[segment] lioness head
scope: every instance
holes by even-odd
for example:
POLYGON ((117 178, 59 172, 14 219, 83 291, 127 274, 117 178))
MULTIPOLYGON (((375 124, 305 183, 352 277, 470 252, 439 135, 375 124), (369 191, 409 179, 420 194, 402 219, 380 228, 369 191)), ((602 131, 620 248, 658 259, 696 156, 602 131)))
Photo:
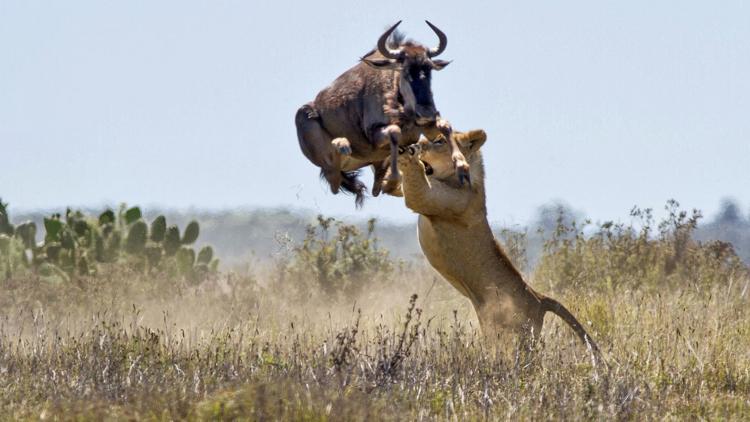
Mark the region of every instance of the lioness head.
MULTIPOLYGON (((423 163, 425 167, 425 174, 440 179, 448 179, 456 175, 456 170, 452 159, 451 148, 449 143, 442 135, 431 141, 422 136, 417 145, 421 153, 419 158, 423 163)), ((453 136, 466 159, 470 162, 473 155, 479 150, 486 140, 486 133, 482 130, 474 130, 466 132, 454 132, 453 136)))

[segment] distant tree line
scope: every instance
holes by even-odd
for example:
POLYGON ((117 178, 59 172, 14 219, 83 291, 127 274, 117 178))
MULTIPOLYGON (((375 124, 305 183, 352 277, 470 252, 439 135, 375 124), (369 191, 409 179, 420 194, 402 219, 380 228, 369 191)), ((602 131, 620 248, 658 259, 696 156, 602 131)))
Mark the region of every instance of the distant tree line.
MULTIPOLYGON (((143 215, 148 220, 162 214, 181 227, 194 219, 201 223, 201 237, 197 243, 198 247, 208 244, 212 245, 222 260, 224 267, 239 267, 247 264, 249 260, 264 260, 278 255, 283 248, 291 242, 301 242, 305 239, 307 226, 316 221, 317 214, 309 210, 280 208, 222 210, 218 211, 188 210, 161 210, 152 208, 143 215)), ((540 206, 528 226, 495 227, 500 239, 508 239, 512 233, 524 233, 524 249, 525 261, 529 270, 535 266, 541 254, 545 238, 549 238, 560 224, 570 226, 573 222, 584 223, 586 218, 584 213, 561 201, 556 201, 540 206)), ((742 212, 741 208, 734 199, 723 199, 720 210, 710 221, 702 217, 692 235, 695 240, 702 242, 717 240, 731 243, 737 254, 745 263, 750 264, 750 214, 742 212)), ((382 247, 390 252, 392 256, 407 260, 420 259, 421 253, 416 237, 415 223, 395 223, 379 221, 375 230, 382 247)), ((14 220, 19 223, 26 220, 41 222, 50 210, 33 213, 13 213, 14 220)), ((367 220, 350 221, 363 231, 367 231, 367 220)), ((93 214, 101 210, 84 210, 93 214)))

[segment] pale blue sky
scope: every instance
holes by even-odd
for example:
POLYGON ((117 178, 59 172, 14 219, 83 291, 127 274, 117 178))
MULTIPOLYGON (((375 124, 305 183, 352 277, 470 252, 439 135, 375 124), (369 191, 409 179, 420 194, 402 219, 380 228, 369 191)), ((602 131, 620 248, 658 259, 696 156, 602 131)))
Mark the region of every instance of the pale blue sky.
MULTIPOLYGON (((18 209, 125 202, 176 207, 295 206, 338 215, 380 216, 404 221, 412 218, 399 199, 370 198, 362 211, 355 211, 352 197, 330 195, 315 169, 299 152, 293 120, 296 109, 358 60, 374 43, 386 25, 400 19, 407 34, 429 45, 437 41, 423 20, 429 19, 447 33, 450 42, 443 56, 454 63, 434 76, 433 89, 438 109, 457 129, 484 128, 490 136, 485 148, 490 218, 502 222, 526 223, 537 206, 558 197, 595 218, 624 218, 632 205, 660 208, 669 197, 712 214, 723 196, 733 196, 748 204, 750 137, 750 5, 747 1, 695 2, 611 1, 519 2, 373 1, 369 2, 89 1, 46 2, 0 0, 0 196, 18 209)), ((369 169, 363 178, 371 185, 369 169)))

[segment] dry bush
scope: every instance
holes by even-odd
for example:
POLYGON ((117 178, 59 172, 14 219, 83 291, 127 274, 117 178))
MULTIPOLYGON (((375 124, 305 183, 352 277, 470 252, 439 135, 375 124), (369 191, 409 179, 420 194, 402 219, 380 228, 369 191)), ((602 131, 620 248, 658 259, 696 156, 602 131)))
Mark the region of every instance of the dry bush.
POLYGON ((292 245, 288 247, 289 254, 282 256, 277 265, 277 274, 274 281, 277 287, 294 293, 294 300, 307 301, 312 296, 323 294, 329 299, 338 300, 348 300, 360 296, 365 288, 378 287, 392 283, 396 265, 389 255, 388 251, 379 247, 378 240, 374 235, 376 220, 370 219, 366 233, 361 233, 357 226, 318 215, 317 224, 307 225, 305 239, 298 245, 292 245))
POLYGON ((694 241, 692 235, 702 214, 695 209, 690 213, 679 208, 679 204, 672 200, 664 207, 668 215, 657 224, 652 215, 652 210, 635 208, 630 211, 633 221, 629 224, 609 222, 600 223, 593 227, 590 221, 565 223, 561 213, 556 229, 545 243, 542 257, 534 273, 534 280, 555 291, 571 287, 590 289, 642 288, 651 290, 692 288, 708 292, 711 286, 717 285, 724 286, 748 279, 748 270, 729 244, 717 241, 703 243, 694 241))

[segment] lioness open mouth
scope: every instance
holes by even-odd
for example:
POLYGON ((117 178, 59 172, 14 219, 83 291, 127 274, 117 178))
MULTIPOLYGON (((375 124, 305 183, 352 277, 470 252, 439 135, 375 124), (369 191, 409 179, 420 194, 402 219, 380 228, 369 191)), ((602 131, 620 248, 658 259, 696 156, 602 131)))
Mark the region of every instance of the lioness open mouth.
POLYGON ((428 175, 428 176, 433 174, 434 172, 433 168, 427 163, 427 162, 423 161, 422 162, 425 168, 425 174, 428 175))

